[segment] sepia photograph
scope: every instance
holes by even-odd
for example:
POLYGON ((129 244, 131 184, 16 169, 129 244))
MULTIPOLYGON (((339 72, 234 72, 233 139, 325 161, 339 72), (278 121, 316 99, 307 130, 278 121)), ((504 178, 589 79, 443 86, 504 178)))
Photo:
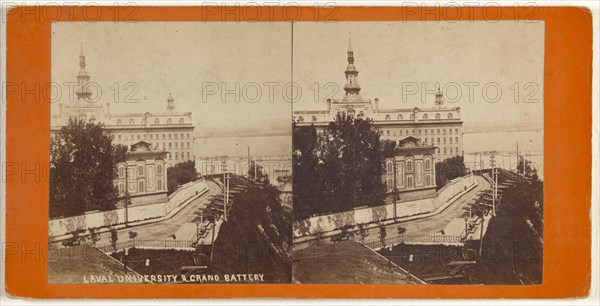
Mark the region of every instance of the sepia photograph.
POLYGON ((148 283, 158 284, 215 283, 290 283, 292 258, 291 155, 291 107, 282 94, 291 76, 291 23, 256 23, 144 22, 127 23, 61 22, 52 24, 51 66, 52 92, 50 139, 50 160, 48 282, 65 284, 148 283))
POLYGON ((293 105, 293 201, 294 207, 293 282, 311 284, 473 284, 533 285, 542 283, 543 264, 544 160, 544 21, 520 22, 508 21, 416 22, 294 23, 294 80, 304 92, 293 105))

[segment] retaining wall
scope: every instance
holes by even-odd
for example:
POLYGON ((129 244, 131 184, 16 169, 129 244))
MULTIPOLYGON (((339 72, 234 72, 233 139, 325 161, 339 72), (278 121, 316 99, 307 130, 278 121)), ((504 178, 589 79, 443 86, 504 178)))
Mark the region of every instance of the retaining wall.
POLYGON ((355 226, 361 223, 367 224, 380 222, 392 219, 394 218, 394 205, 396 209, 396 218, 406 217, 434 212, 443 205, 475 183, 470 176, 465 176, 451 181, 445 186, 437 192, 435 197, 379 206, 360 208, 349 211, 324 215, 315 216, 294 222, 294 236, 296 238, 315 234, 319 232, 327 232, 339 229, 346 225, 355 226))
MULTIPOLYGON (((68 234, 77 230, 86 230, 90 228, 105 228, 125 223, 125 208, 117 208, 119 209, 101 212, 93 212, 82 215, 58 219, 49 220, 49 237, 54 237, 68 234)), ((144 205, 132 206, 128 208, 128 221, 133 222, 163 217, 168 215, 172 211, 192 197, 209 189, 206 181, 195 181, 182 186, 175 192, 169 196, 167 202, 144 205)))

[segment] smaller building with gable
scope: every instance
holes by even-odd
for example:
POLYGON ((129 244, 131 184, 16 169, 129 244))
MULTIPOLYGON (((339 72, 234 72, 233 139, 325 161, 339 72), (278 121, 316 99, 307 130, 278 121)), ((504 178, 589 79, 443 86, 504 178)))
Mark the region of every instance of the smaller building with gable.
POLYGON ((168 199, 167 194, 167 180, 166 161, 168 152, 164 150, 155 150, 150 142, 140 141, 131 145, 126 157, 126 161, 122 162, 117 165, 117 178, 113 181, 118 188, 120 200, 120 205, 124 205, 127 195, 131 199, 130 205, 133 206, 162 203, 166 203, 168 199))
POLYGON ((383 180, 386 185, 386 191, 390 194, 398 193, 398 201, 405 201, 435 197, 436 193, 435 164, 435 157, 436 147, 431 145, 421 143, 420 139, 410 136, 398 142, 397 155, 384 160, 385 168, 383 176, 383 180))

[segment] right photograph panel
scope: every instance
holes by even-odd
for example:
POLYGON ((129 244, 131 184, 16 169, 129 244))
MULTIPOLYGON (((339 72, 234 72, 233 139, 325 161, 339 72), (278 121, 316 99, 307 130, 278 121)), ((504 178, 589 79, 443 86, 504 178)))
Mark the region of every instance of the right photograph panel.
POLYGON ((544 158, 544 22, 504 21, 458 22, 377 22, 295 23, 293 27, 293 79, 299 89, 293 105, 293 210, 294 217, 293 278, 294 283, 383 284, 483 284, 529 285, 542 283, 543 266, 544 158))

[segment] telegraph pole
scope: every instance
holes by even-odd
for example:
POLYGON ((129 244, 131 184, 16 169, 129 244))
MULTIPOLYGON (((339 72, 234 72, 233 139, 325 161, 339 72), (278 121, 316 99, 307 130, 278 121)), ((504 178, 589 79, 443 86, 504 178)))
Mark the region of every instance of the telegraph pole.
POLYGON ((497 171, 495 163, 495 155, 492 153, 490 160, 491 165, 492 169, 492 183, 493 181, 492 188, 492 216, 496 217, 496 208, 497 188, 497 171))
POLYGON ((128 227, 128 208, 130 200, 129 187, 128 179, 129 167, 127 164, 127 160, 125 163, 125 176, 126 180, 125 187, 125 204, 124 202, 125 210, 125 227, 128 227))
POLYGON ((247 153, 248 167, 249 167, 248 170, 249 170, 247 174, 248 177, 250 177, 250 171, 251 161, 250 152, 250 148, 248 145, 247 149, 247 153))
POLYGON ((394 221, 396 220, 397 216, 397 199, 398 195, 397 182, 397 165, 394 157, 393 165, 394 169, 393 167, 394 173, 393 172, 394 177, 393 181, 394 183, 393 196, 394 212, 394 221))
POLYGON ((520 160, 519 155, 518 140, 516 143, 516 171, 518 175, 519 173, 519 162, 520 160))
POLYGON ((229 200, 229 189, 230 175, 228 172, 226 175, 225 188, 224 207, 224 222, 228 221, 227 220, 227 208, 229 200))
POLYGON ((486 208, 482 209, 482 218, 480 230, 480 237, 479 254, 479 255, 480 260, 482 256, 483 244, 483 234, 485 218, 485 209, 486 208))

